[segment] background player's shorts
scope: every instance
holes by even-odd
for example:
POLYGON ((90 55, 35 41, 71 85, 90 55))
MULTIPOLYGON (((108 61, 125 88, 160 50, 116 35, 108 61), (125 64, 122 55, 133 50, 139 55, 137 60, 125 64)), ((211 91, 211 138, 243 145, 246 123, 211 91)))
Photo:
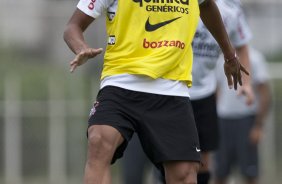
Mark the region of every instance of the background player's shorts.
POLYGON ((243 118, 233 119, 219 118, 220 136, 220 140, 219 149, 215 153, 215 174, 217 178, 222 179, 227 177, 230 173, 232 166, 238 166, 243 176, 250 178, 258 177, 258 149, 257 145, 251 143, 249 138, 250 132, 254 124, 255 116, 248 116, 243 118))
POLYGON ((133 133, 137 133, 145 153, 149 158, 158 168, 162 168, 162 163, 166 161, 178 160, 179 161, 193 161, 200 162, 199 144, 197 131, 189 98, 185 97, 180 97, 160 95, 134 91, 112 86, 108 86, 100 90, 94 107, 91 111, 91 115, 89 121, 89 126, 99 124, 108 125, 114 127, 121 133, 125 140, 121 146, 115 152, 112 162, 115 162, 116 159, 122 157, 123 152, 131 138, 133 133))
POLYGON ((206 152, 216 150, 218 147, 219 138, 218 125, 218 120, 216 107, 216 103, 215 94, 212 94, 212 95, 202 99, 198 100, 193 100, 191 101, 194 113, 194 115, 199 136, 200 144, 202 152, 206 152))

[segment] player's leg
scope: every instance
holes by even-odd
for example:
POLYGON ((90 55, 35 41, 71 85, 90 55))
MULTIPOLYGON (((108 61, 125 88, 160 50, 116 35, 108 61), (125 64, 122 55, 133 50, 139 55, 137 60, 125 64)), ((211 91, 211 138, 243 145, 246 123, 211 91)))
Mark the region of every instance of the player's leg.
POLYGON ((197 178, 198 184, 208 184, 210 180, 211 176, 210 171, 210 166, 211 158, 210 160, 211 155, 210 157, 210 152, 202 152, 201 155, 201 160, 202 164, 198 173, 197 178))
POLYGON ((91 110, 89 121, 88 136, 88 147, 87 160, 85 169, 84 184, 108 184, 111 182, 110 171, 110 164, 114 163, 118 158, 122 157, 124 151, 126 147, 128 142, 131 138, 134 130, 133 126, 129 120, 123 117, 127 116, 125 107, 127 107, 126 98, 122 99, 124 95, 120 91, 113 87, 104 87, 99 93, 97 97, 97 101, 91 110))
POLYGON ((239 135, 237 141, 237 146, 238 160, 239 164, 242 174, 245 179, 247 184, 257 184, 258 182, 259 168, 258 150, 258 146, 257 144, 253 144, 250 140, 250 133, 252 128, 253 128, 255 121, 255 116, 248 116, 242 118, 238 120, 237 125, 238 133, 240 130, 240 137, 239 135))
POLYGON ((236 132, 237 128, 236 124, 233 120, 227 119, 219 118, 218 123, 219 121, 219 134, 220 136, 219 147, 217 151, 215 151, 214 158, 214 164, 215 184, 227 184, 227 180, 229 175, 230 175, 232 165, 233 165, 236 159, 236 136, 241 135, 236 132))
POLYGON ((107 169, 107 170, 104 176, 102 184, 112 184, 112 178, 111 173, 111 169, 107 169))
POLYGON ((216 101, 215 94, 213 94, 209 96, 198 100, 193 100, 191 101, 197 128, 199 136, 201 151, 201 160, 202 164, 199 171, 197 178, 198 178, 198 184, 208 184, 210 180, 211 176, 211 170, 210 172, 211 164, 211 152, 217 149, 218 147, 218 121, 216 107, 216 101))
POLYGON ((137 136, 138 135, 134 135, 128 145, 126 151, 125 149, 124 155, 121 161, 122 167, 123 184, 142 184, 144 179, 144 176, 146 171, 146 167, 150 164, 149 161, 142 148, 139 140, 137 136))
POLYGON ((169 161, 162 164, 164 165, 165 175, 166 184, 197 184, 197 173, 199 169, 200 165, 199 162, 179 161, 169 161))
POLYGON ((110 178, 110 165, 114 154, 116 149, 124 140, 120 133, 114 128, 110 126, 104 125, 92 125, 88 130, 88 148, 86 165, 85 169, 84 182, 86 184, 110 184, 111 179, 110 178))

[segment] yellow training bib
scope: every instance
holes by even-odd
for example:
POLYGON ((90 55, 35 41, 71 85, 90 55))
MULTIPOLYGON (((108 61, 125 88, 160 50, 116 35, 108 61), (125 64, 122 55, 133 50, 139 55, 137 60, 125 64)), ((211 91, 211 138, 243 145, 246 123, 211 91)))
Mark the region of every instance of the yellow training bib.
POLYGON ((118 0, 118 4, 116 13, 112 19, 107 19, 106 26, 107 24, 108 43, 104 60, 104 66, 102 74, 102 79, 105 77, 120 74, 136 74, 149 76, 153 78, 160 78, 185 81, 190 87, 192 82, 192 75, 191 75, 193 56, 191 43, 195 33, 199 17, 199 13, 198 0, 118 0))

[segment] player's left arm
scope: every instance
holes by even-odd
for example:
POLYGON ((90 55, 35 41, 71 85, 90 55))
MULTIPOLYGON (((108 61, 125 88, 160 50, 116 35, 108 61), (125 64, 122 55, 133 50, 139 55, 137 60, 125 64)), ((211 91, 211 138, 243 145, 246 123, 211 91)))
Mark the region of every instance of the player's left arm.
POLYGON ((257 84, 255 89, 258 93, 258 110, 256 114, 255 121, 255 123, 250 133, 250 139, 253 144, 258 144, 262 137, 263 133, 263 127, 264 123, 266 120, 268 113, 270 109, 271 103, 271 93, 270 86, 268 81, 264 81, 264 82, 257 84))
MULTIPOLYGON (((251 83, 251 75, 249 76, 243 75, 242 77, 242 81, 244 85, 240 86, 238 90, 238 95, 244 95, 246 98, 246 104, 249 105, 253 104, 254 102, 254 94, 251 83)), ((240 62, 249 70, 250 70, 250 63, 249 50, 249 46, 246 44, 243 45, 238 47, 236 47, 236 52, 239 58, 240 58, 240 62)))
POLYGON ((211 33, 216 40, 220 47, 223 53, 225 60, 224 67, 225 73, 229 87, 232 88, 233 85, 235 90, 236 88, 237 90, 237 84, 242 85, 242 80, 241 71, 242 71, 247 74, 248 74, 248 72, 240 63, 235 50, 231 43, 222 20, 220 13, 217 6, 214 1, 215 0, 205 0, 204 2, 199 5, 201 18, 203 22, 207 28, 211 33))

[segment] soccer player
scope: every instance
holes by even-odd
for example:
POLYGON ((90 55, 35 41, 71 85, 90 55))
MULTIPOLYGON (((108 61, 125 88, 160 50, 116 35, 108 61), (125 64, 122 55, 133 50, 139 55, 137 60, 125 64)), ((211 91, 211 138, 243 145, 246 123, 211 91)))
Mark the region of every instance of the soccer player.
MULTIPOLYGON (((198 174, 198 184, 208 184, 211 176, 210 171, 211 166, 210 163, 210 156, 211 152, 217 149, 219 140, 218 135, 218 127, 216 105, 216 74, 215 70, 221 51, 219 46, 216 41, 209 32, 201 20, 200 20, 193 42, 193 47, 194 59, 192 72, 193 80, 193 85, 189 91, 199 137, 201 150, 201 155, 203 164, 198 174)), ((248 44, 251 38, 251 33, 241 9, 235 6, 231 6, 223 0, 215 0, 221 14, 226 30, 239 58, 241 63, 244 63, 244 66, 249 66, 248 48, 248 44)), ((240 88, 240 92, 244 94, 249 103, 252 103, 254 97, 250 82, 250 78, 244 78, 244 85, 240 88)))
POLYGON ((191 71, 192 67, 192 48, 191 44, 198 22, 200 9, 202 19, 220 45, 226 60, 224 66, 228 84, 232 88, 237 89, 237 85, 242 83, 241 71, 248 73, 240 63, 230 42, 219 14, 216 4, 210 0, 167 0, 163 1, 153 0, 81 0, 67 25, 64 35, 65 42, 76 55, 70 63, 70 71, 74 72, 76 68, 102 52, 102 48, 91 48, 83 37, 83 33, 91 23, 105 11, 107 15, 106 22, 108 38, 108 43, 104 58, 104 64, 101 79, 101 88, 97 96, 97 100, 93 107, 89 120, 88 137, 88 152, 84 178, 84 184, 106 184, 111 183, 110 164, 122 156, 124 150, 133 133, 137 133, 146 154, 155 166, 165 173, 166 184, 197 183, 197 172, 199 168, 200 156, 199 142, 190 101, 188 88, 192 83, 191 71))
POLYGON ((254 49, 250 49, 250 58, 252 78, 252 84, 255 94, 255 102, 251 105, 246 105, 246 100, 244 96, 240 96, 232 91, 227 91, 225 81, 222 80, 223 72, 219 66, 217 74, 218 80, 218 106, 220 142, 219 148, 215 153, 215 184, 226 184, 232 168, 236 165, 238 166, 247 184, 257 184, 258 182, 259 165, 258 152, 258 145, 263 134, 263 125, 268 114, 271 101, 271 96, 269 84, 269 76, 267 70, 265 59, 261 53, 254 49))

